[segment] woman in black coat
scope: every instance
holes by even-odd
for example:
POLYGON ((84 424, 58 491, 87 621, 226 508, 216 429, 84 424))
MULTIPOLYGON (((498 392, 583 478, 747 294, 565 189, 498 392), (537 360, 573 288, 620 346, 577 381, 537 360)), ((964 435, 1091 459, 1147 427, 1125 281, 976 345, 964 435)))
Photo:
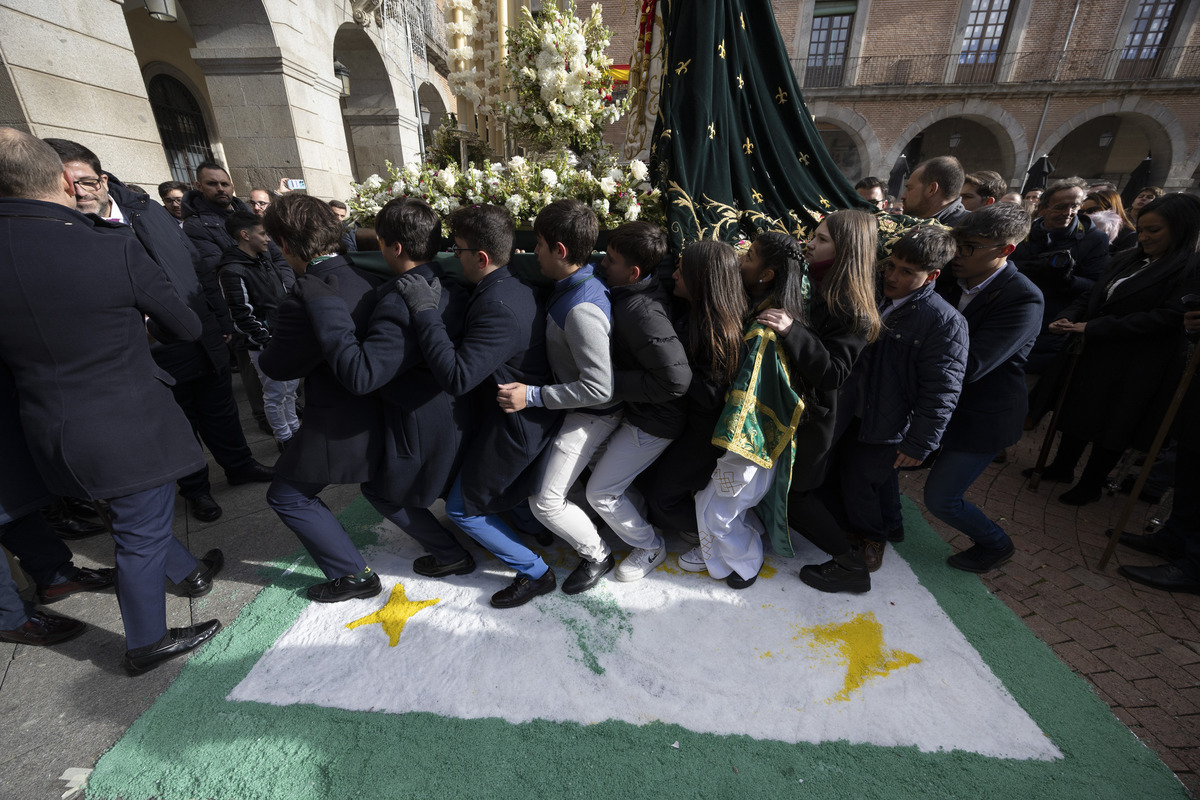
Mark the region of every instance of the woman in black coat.
POLYGON ((1128 446, 1147 449, 1179 379, 1182 352, 1179 334, 1183 317, 1182 296, 1200 251, 1200 198, 1172 193, 1144 206, 1137 220, 1139 247, 1116 257, 1091 292, 1078 298, 1049 328, 1052 333, 1076 336, 1075 347, 1065 348, 1080 354, 1063 404, 1062 439, 1054 461, 1043 473, 1043 479, 1073 482, 1074 469, 1089 441, 1094 447, 1077 485, 1059 497, 1060 502, 1080 506, 1099 500, 1105 480, 1128 446))

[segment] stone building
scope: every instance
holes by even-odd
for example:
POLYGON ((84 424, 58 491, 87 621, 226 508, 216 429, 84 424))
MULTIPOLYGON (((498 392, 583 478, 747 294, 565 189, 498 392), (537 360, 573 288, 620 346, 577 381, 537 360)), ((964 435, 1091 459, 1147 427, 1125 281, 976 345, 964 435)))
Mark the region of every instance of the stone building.
POLYGON ((0 125, 14 126, 40 137, 67 137, 90 147, 114 175, 149 188, 168 179, 191 181, 197 163, 211 157, 227 165, 241 196, 253 186, 275 187, 281 178, 305 180, 308 193, 325 198, 346 198, 350 182, 382 170, 385 158, 397 164, 421 157, 423 133, 438 124, 452 101, 444 80, 447 73, 443 12, 433 0, 0 0, 0 125))

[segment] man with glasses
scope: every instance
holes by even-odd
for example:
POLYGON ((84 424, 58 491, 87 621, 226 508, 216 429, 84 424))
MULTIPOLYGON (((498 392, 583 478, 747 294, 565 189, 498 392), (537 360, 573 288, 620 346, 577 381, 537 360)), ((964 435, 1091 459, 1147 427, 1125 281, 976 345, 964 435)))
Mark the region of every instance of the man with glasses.
POLYGON ((1080 295, 1090 290, 1107 265, 1109 256, 1109 241, 1107 235, 1096 227, 1088 217, 1079 213, 1087 193, 1087 183, 1077 176, 1053 182, 1041 196, 1039 208, 1042 216, 1034 221, 1027 237, 1018 246, 1010 258, 1017 268, 1041 290, 1046 301, 1042 330, 1030 356, 1027 371, 1035 375, 1043 372, 1068 337, 1048 333, 1046 326, 1080 295))
POLYGON ((158 185, 158 193, 164 207, 177 221, 181 228, 183 224, 182 200, 189 187, 185 183, 177 181, 168 181, 158 185))
POLYGON ((249 196, 249 204, 254 213, 261 216, 271 204, 272 200, 272 195, 265 189, 256 187, 251 189, 249 196))
MULTIPOLYGON (((176 290, 200 320, 204 330, 199 341, 153 344, 151 351, 156 363, 175 379, 170 391, 193 427, 225 473, 231 485, 272 480, 273 472, 255 460, 242 430, 232 384, 227 342, 234 329, 214 272, 208 268, 169 215, 146 195, 130 191, 117 177, 103 171, 97 156, 85 146, 65 139, 47 139, 47 143, 56 151, 73 183, 77 210, 98 215, 119 226, 114 231, 135 238, 168 278, 176 290)), ((207 464, 177 481, 193 518, 210 523, 221 516, 222 510, 213 497, 207 464)))
POLYGON ((1008 259, 1030 229, 1029 215, 1020 207, 1008 204, 992 204, 969 214, 953 230, 957 246, 950 270, 954 280, 938 279, 937 292, 966 318, 969 336, 966 371, 960 398, 943 435, 941 451, 925 483, 924 502, 932 515, 971 538, 975 545, 950 557, 951 567, 977 573, 987 572, 1006 562, 1014 553, 1014 545, 1004 530, 963 497, 966 491, 1001 450, 1021 440, 1027 403, 1023 366, 1041 326, 1043 302, 1041 293, 1008 259))

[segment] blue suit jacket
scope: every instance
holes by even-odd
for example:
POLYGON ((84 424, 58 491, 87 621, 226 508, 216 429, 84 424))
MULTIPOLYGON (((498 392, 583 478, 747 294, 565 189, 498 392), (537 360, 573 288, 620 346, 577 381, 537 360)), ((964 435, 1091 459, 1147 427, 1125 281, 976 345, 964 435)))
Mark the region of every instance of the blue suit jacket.
MULTIPOLYGON (((970 342, 962 393, 942 439, 942 447, 948 450, 973 453, 994 453, 1020 440, 1028 405, 1024 365, 1040 329, 1044 303, 1041 291, 1010 262, 1000 272, 984 291, 973 299, 962 312, 967 322, 970 342)), ((953 278, 943 277, 937 281, 937 292, 956 309, 963 290, 953 278)))

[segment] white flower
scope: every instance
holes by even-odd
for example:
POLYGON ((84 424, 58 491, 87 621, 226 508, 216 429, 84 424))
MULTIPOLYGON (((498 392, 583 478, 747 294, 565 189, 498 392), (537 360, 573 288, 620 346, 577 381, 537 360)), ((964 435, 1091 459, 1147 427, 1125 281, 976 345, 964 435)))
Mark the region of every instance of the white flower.
POLYGON ((625 214, 625 219, 628 221, 634 221, 638 219, 641 208, 640 204, 635 202, 630 205, 625 214))
POLYGON ((558 185, 559 181, 558 176, 552 169, 544 169, 540 171, 540 176, 545 185, 552 188, 558 185))
POLYGON ((535 124, 539 127, 544 128, 549 125, 549 120, 545 116, 540 113, 534 113, 532 117, 535 124))
POLYGON ((442 170, 437 173, 436 179, 439 184, 448 192, 452 190, 456 184, 457 178, 454 173, 448 170, 442 170))
POLYGON ((617 182, 610 176, 606 176, 599 181, 599 186, 605 195, 610 195, 617 191, 617 182))
POLYGON ((514 216, 519 213, 524 204, 524 199, 519 195, 511 195, 505 203, 505 205, 514 216))
POLYGON ((383 182, 378 174, 372 174, 363 184, 364 188, 370 191, 376 190, 382 187, 383 182))
POLYGON ((634 179, 640 182, 646 181, 648 177, 648 169, 645 163, 638 159, 634 159, 629 164, 629 170, 634 179))
POLYGON ((416 181, 420 175, 420 167, 417 163, 411 162, 406 164, 403 171, 406 178, 411 181, 416 181))
POLYGON ((592 207, 598 215, 605 215, 609 213, 610 207, 609 201, 606 199, 598 199, 592 202, 592 207))
POLYGON ((526 160, 520 156, 514 156, 509 160, 508 165, 509 169, 514 170, 522 170, 526 165, 526 160))

